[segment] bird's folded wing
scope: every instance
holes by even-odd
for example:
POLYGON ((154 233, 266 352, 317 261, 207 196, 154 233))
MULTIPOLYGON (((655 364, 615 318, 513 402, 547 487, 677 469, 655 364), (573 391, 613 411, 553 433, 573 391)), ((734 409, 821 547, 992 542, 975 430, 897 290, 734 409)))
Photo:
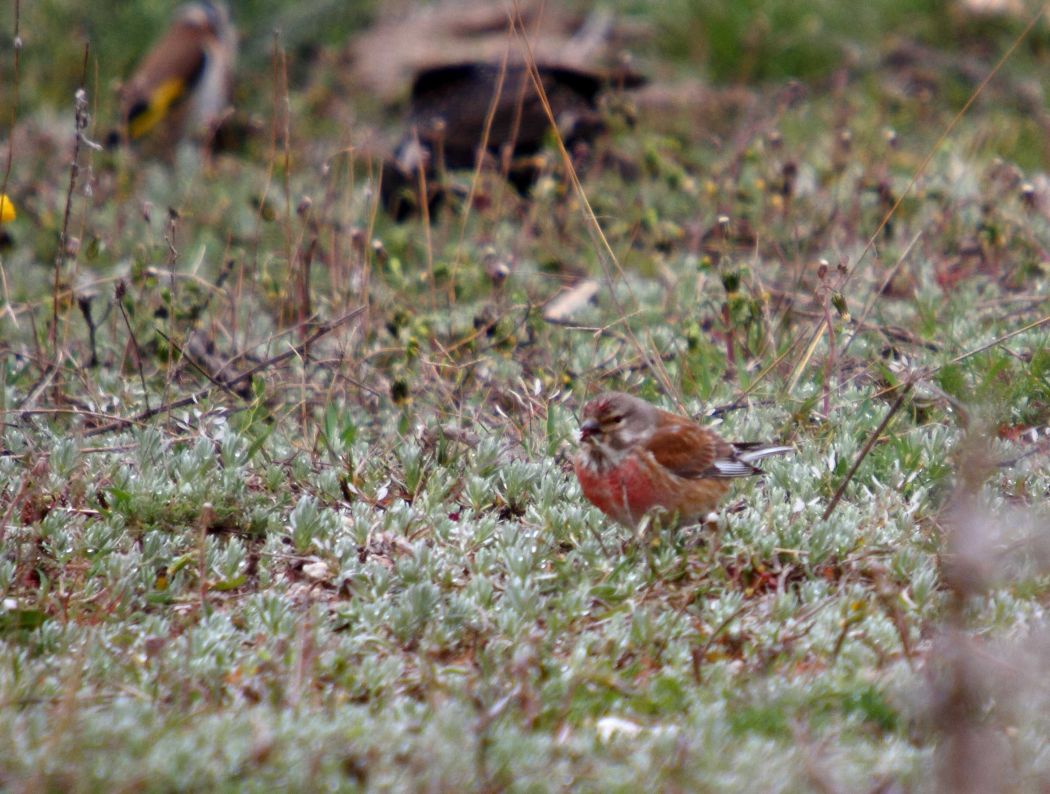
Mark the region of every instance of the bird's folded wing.
POLYGON ((644 446, 652 453, 656 461, 676 475, 685 478, 696 478, 720 475, 714 468, 717 461, 721 459, 731 460, 733 456, 732 447, 713 432, 694 424, 683 422, 658 427, 644 446))
POLYGON ((145 134, 165 117, 169 109, 194 87, 200 79, 207 60, 204 31, 184 26, 170 31, 150 53, 128 85, 125 96, 125 116, 131 138, 138 138, 145 134))

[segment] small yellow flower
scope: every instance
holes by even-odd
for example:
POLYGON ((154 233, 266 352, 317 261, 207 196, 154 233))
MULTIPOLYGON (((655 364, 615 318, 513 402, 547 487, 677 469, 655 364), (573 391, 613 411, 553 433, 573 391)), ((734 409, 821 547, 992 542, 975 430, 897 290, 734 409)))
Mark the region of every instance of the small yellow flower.
POLYGON ((14 220, 16 216, 15 208, 10 198, 4 194, 0 194, 0 223, 14 220))

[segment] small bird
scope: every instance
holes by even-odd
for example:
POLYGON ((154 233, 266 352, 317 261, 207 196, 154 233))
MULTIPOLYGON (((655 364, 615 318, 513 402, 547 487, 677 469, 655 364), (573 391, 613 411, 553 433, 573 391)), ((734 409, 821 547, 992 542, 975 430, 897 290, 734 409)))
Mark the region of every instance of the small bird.
POLYGON ((158 148, 172 148, 183 137, 211 133, 229 104, 232 86, 232 72, 236 54, 236 35, 225 4, 211 0, 202 0, 179 7, 170 28, 153 47, 121 90, 122 108, 122 130, 114 138, 135 141, 149 137, 157 142, 158 148))
POLYGON ((614 520, 633 528, 652 510, 677 519, 679 524, 696 523, 711 512, 728 489, 730 479, 763 473, 753 463, 767 456, 792 451, 790 446, 754 443, 729 443, 712 431, 687 418, 662 410, 639 398, 621 392, 609 392, 596 397, 585 405, 580 430, 582 448, 574 460, 574 469, 583 493, 589 501, 614 520))
MULTIPOLYGON (((483 144, 483 156, 500 169, 523 197, 541 173, 541 158, 537 158, 550 133, 550 121, 526 65, 479 62, 463 62, 431 67, 417 74, 412 86, 406 128, 392 161, 384 167, 383 195, 385 204, 400 221, 417 210, 412 194, 418 189, 420 169, 430 182, 443 169, 473 169, 483 144)), ((606 130, 605 118, 597 100, 607 88, 636 88, 644 83, 642 76, 626 71, 604 73, 565 66, 537 65, 537 76, 569 152, 592 142, 606 130)))

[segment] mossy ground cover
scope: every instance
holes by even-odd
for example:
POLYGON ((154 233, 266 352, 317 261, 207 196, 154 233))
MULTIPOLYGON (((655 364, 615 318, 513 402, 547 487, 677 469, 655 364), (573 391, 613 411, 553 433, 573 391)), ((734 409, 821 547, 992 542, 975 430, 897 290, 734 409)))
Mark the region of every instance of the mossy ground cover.
POLYGON ((242 149, 203 160, 189 147, 168 163, 82 144, 71 190, 75 90, 87 56, 87 139, 101 139, 113 118, 112 86, 168 15, 163 3, 135 3, 116 21, 58 0, 22 7, 17 106, 12 53, 5 50, 0 111, 17 219, 5 226, 0 326, 0 786, 14 790, 407 789, 448 790, 924 790, 965 771, 970 781, 1038 791, 1050 781, 1044 676, 1048 466, 1050 211, 1044 87, 1046 27, 1038 24, 942 142, 941 135, 1024 25, 967 19, 940 4, 871 3, 863 22, 842 17, 843 3, 737 4, 723 12, 621 3, 618 10, 646 27, 637 58, 672 97, 702 79, 700 103, 654 101, 613 119, 607 158, 581 176, 597 227, 550 149, 547 171, 525 201, 493 174, 482 174, 470 211, 454 201, 400 225, 376 207, 375 166, 359 142, 397 117, 342 89, 331 54, 372 11, 342 13, 331 21, 273 2, 237 9, 245 45, 238 103, 267 123, 242 149), (713 423, 725 437, 789 441, 797 453, 766 462, 767 477, 736 486, 715 526, 675 531, 655 524, 638 536, 583 502, 569 465, 582 401, 605 388, 626 390, 713 423), (597 297, 557 324, 543 317, 546 303, 587 276, 600 282, 597 297))

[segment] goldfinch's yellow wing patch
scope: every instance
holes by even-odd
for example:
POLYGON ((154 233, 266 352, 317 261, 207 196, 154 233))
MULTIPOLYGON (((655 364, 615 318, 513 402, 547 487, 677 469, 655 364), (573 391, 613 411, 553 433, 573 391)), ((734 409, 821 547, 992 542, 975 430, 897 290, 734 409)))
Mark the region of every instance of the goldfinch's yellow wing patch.
POLYGON ((136 113, 132 114, 128 120, 128 133, 131 139, 137 139, 149 132, 165 117, 170 109, 186 92, 187 84, 182 78, 171 78, 159 84, 150 96, 149 102, 136 113))
POLYGON ((10 221, 15 219, 16 215, 15 207, 9 197, 4 194, 0 194, 0 223, 10 221))

